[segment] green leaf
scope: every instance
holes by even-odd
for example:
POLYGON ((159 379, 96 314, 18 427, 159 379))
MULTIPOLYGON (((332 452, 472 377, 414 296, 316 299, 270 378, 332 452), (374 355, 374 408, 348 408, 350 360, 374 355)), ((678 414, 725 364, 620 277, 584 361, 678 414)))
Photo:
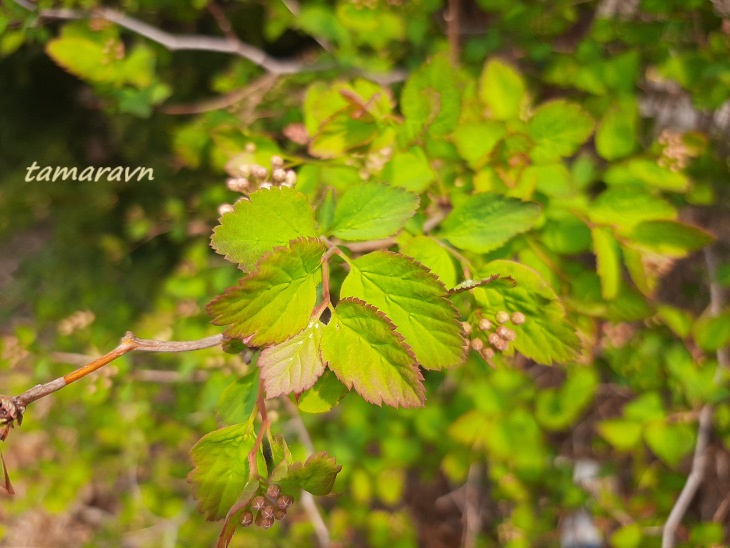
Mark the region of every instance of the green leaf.
POLYGON ((520 73, 503 61, 496 59, 490 59, 485 65, 479 81, 478 94, 482 102, 490 108, 491 117, 500 120, 518 119, 521 111, 527 100, 526 85, 520 73))
POLYGON ((607 300, 612 300, 617 296, 621 281, 621 272, 620 251, 617 243, 610 228, 604 227, 594 227, 591 231, 593 242, 593 246, 597 261, 597 271, 601 281, 601 293, 603 298, 607 300))
POLYGON ((250 271, 263 255, 278 246, 286 245, 290 241, 302 236, 316 236, 313 211, 309 202, 303 194, 290 188, 284 187, 257 191, 250 195, 250 200, 242 200, 236 203, 232 212, 224 214, 214 232, 211 242, 213 248, 231 262, 238 263, 241 269, 246 272, 250 271))
POLYGON ((536 163, 550 163, 560 158, 567 157, 575 154, 592 133, 594 124, 590 116, 577 104, 561 100, 547 102, 538 108, 528 123, 528 132, 534 142, 534 148, 529 155, 536 163))
POLYGON ((321 258, 325 250, 324 244, 316 238, 301 238, 291 242, 289 246, 277 248, 262 257, 253 272, 239 281, 239 285, 228 289, 207 305, 208 313, 212 316, 214 325, 228 325, 225 336, 240 338, 248 345, 257 346, 280 343, 306 327, 316 301, 316 289, 321 280, 321 258))
POLYGON ((395 407, 419 407, 423 405, 425 394, 422 378, 415 359, 389 319, 374 307, 356 299, 346 298, 339 302, 326 329, 321 343, 322 355, 329 367, 348 388, 354 388, 366 401, 379 405, 383 403, 395 407))
POLYGON ((639 396, 624 406, 623 413, 624 417, 633 421, 646 423, 652 421, 659 421, 664 420, 666 413, 660 396, 657 392, 653 391, 639 396))
POLYGON ((626 451, 635 447, 641 441, 642 424, 622 419, 612 419, 600 422, 597 427, 599 434, 614 447, 620 450, 626 451))
POLYGON ((457 148, 461 157, 464 158, 472 169, 480 169, 488 160, 490 154, 496 145, 507 133, 507 131, 503 123, 492 121, 483 121, 485 122, 460 124, 455 130, 452 135, 452 139, 457 148))
POLYGON ((325 365, 320 356, 320 343, 325 326, 317 320, 311 320, 306 328, 296 335, 279 344, 265 348, 259 357, 258 364, 261 369, 261 376, 268 399, 291 393, 300 393, 312 387, 325 370, 325 365))
POLYGON ((600 194, 587 211, 591 221, 598 224, 605 224, 614 226, 624 233, 632 231, 637 224, 650 220, 673 220, 676 216, 676 209, 665 200, 635 188, 611 188, 600 194))
POLYGON ((604 174, 604 179, 607 184, 616 186, 635 183, 639 182, 654 188, 675 192, 685 192, 689 185, 689 179, 684 173, 673 171, 666 167, 660 166, 656 160, 644 158, 632 158, 626 162, 612 165, 604 174))
POLYGON ((679 222, 658 220, 660 221, 646 221, 635 225, 629 237, 633 245, 668 257, 681 258, 710 244, 714 241, 714 237, 709 233, 697 227, 679 222))
POLYGON ((408 240, 405 244, 400 247, 400 253, 411 257, 425 266, 438 276, 441 282, 447 287, 451 287, 456 284, 457 276, 456 270, 453 259, 447 250, 431 238, 427 236, 417 236, 408 240))
POLYGON ((255 443, 256 437, 250 424, 238 424, 211 432, 199 440, 190 452, 194 467, 188 476, 188 480, 193 486, 193 493, 198 502, 198 509, 209 520, 219 520, 226 515, 244 489, 249 479, 249 465, 247 457, 255 443))
POLYGON ((698 346, 703 350, 710 352, 716 351, 730 344, 730 311, 723 311, 719 315, 713 316, 708 315, 700 317, 695 323, 692 328, 693 337, 698 346))
POLYGON ((293 486, 300 488, 316 496, 321 496, 328 495, 332 490, 337 475, 340 471, 342 467, 337 465, 334 457, 329 457, 326 452, 320 452, 312 455, 303 463, 299 461, 289 464, 286 475, 278 481, 283 491, 290 491, 293 486))
POLYGON ((502 276, 498 274, 494 274, 488 277, 478 280, 466 280, 458 285, 448 290, 448 294, 449 296, 468 291, 470 291, 476 288, 491 284, 495 284, 502 285, 506 287, 513 287, 517 284, 514 279, 508 276, 502 276))
POLYGON ((410 347, 419 363, 426 369, 438 369, 460 365, 465 359, 464 340, 458 312, 450 301, 445 298, 447 290, 437 277, 422 265, 403 255, 386 251, 376 251, 352 261, 350 272, 341 287, 341 297, 356 297, 375 307, 389 318, 410 347))
POLYGON ((253 371, 230 384, 222 393, 217 404, 217 413, 221 421, 226 424, 237 424, 246 422, 251 418, 257 399, 259 380, 258 372, 253 371))
POLYGON ((486 253, 500 247, 516 235, 530 230, 540 215, 540 205, 489 193, 481 193, 470 196, 455 207, 441 224, 442 233, 439 235, 448 240, 456 247, 479 253, 486 253))
POLYGON ((517 282, 514 288, 506 288, 502 285, 487 285, 473 290, 476 300, 488 313, 495 314, 500 311, 521 312, 527 317, 523 324, 509 326, 515 333, 514 348, 525 356, 543 364, 550 364, 556 361, 568 361, 576 358, 580 347, 580 341, 573 327, 566 321, 564 309, 553 290, 535 270, 512 261, 498 260, 487 264, 482 271, 484 275, 498 273, 502 276, 509 276, 517 282))
POLYGON ((452 131, 456 126, 459 120, 461 105, 461 92, 459 88, 460 76, 446 54, 437 56, 411 73, 403 88, 400 100, 400 105, 406 124, 415 135, 427 130, 432 137, 438 138, 452 131))
POLYGON ((361 184, 349 188, 340 199, 335 209, 333 226, 330 231, 339 238, 352 241, 367 240, 385 238, 394 234, 401 230, 409 218, 413 216, 419 205, 419 196, 401 189, 382 184, 361 184))
POLYGON ((425 191, 435 179, 435 175, 423 150, 421 147, 413 147, 405 152, 396 152, 385 166, 382 172, 382 179, 395 187, 400 187, 412 192, 421 193, 425 191))
POLYGON ((639 548, 644 536, 642 526, 640 523, 632 523, 620 528, 610 536, 610 546, 617 548, 639 548))
POLYGON ((252 499, 259 492, 260 482, 257 478, 248 482, 236 501, 226 515, 224 524, 217 542, 217 548, 227 548, 229 545, 235 531, 241 520, 243 514, 247 509, 252 499))
POLYGON ((597 152, 600 156, 609 161, 613 161, 626 157, 634 151, 637 145, 637 134, 638 112, 635 102, 629 104, 615 106, 604 114, 597 130, 595 139, 597 152))
POLYGON ((338 113, 329 120, 321 125, 310 141, 309 146, 309 153, 315 157, 325 159, 336 158, 355 148, 363 146, 369 143, 379 135, 379 127, 371 120, 365 120, 355 119, 347 113, 338 113))
POLYGON ((644 439, 651 450, 662 460, 670 466, 676 466, 692 450, 695 440, 694 432, 690 425, 678 423, 676 424, 666 424, 662 422, 655 422, 648 425, 644 432, 644 439))
POLYGON ((304 392, 299 398, 297 403, 299 410, 308 413, 323 413, 331 410, 348 393, 348 389, 338 379, 332 371, 326 370, 322 376, 317 380, 314 386, 304 392))

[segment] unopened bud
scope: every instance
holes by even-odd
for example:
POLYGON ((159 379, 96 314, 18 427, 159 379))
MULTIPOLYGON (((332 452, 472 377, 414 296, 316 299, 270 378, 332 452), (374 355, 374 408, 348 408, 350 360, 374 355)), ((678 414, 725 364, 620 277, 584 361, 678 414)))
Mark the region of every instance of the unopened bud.
POLYGON ((514 331, 504 326, 499 326, 496 331, 497 335, 499 335, 503 340, 508 341, 512 341, 517 337, 514 331))
POLYGON ((227 179, 226 183, 229 190, 236 192, 243 192, 249 187, 249 183, 248 179, 241 177, 236 178, 231 178, 227 179))
POLYGON ((274 484, 270 484, 267 490, 265 495, 271 499, 275 499, 279 497, 281 493, 281 489, 279 485, 274 484))
POLYGON ((251 507, 255 510, 260 510, 265 507, 267 503, 265 498, 263 496, 259 495, 254 498, 251 503, 251 507))
POLYGON ((492 328, 492 324, 491 321, 486 318, 481 318, 478 325, 480 330, 484 331, 488 331, 492 328))
POLYGON ((277 155, 275 155, 271 157, 271 164, 274 169, 282 168, 284 164, 284 161, 282 157, 277 155))
POLYGON ((268 189, 272 188, 273 184, 269 182, 265 182, 261 184, 259 188, 262 189, 268 189))
POLYGON ((286 516, 286 511, 281 509, 276 509, 274 513, 274 518, 277 520, 281 520, 285 518, 286 516))
POLYGON ((490 333, 488 336, 488 340, 490 344, 496 347, 499 344, 503 342, 503 339, 496 333, 490 333))
POLYGON ((249 526, 253 523, 254 519, 253 513, 251 511, 247 511, 242 514, 241 519, 241 523, 244 527, 248 527, 249 526))
POLYGON ((273 518, 275 511, 274 507, 270 505, 266 505, 261 511, 262 514, 265 519, 269 518, 273 518))
POLYGON ((498 324, 503 324, 510 320, 510 316, 508 312, 504 311, 498 311, 495 317, 498 324))
POLYGON ((293 497, 285 494, 278 497, 276 501, 277 506, 281 509, 285 509, 292 505, 294 501, 293 497))
POLYGON ((256 178, 260 180, 264 180, 266 179, 268 175, 268 171, 265 167, 257 165, 253 165, 255 166, 252 166, 252 175, 256 178))
POLYGON ((486 360, 488 360, 495 356, 495 350, 490 347, 485 347, 480 353, 481 356, 486 360))
POLYGON ((256 147, 255 143, 251 142, 248 142, 245 147, 245 151, 251 153, 255 152, 256 151, 256 147))
POLYGON ((480 338, 476 338, 471 341, 471 346, 475 351, 479 351, 484 347, 484 343, 480 338))
POLYGON ((296 183, 297 181, 297 177, 296 173, 292 170, 288 170, 286 173, 285 185, 293 187, 296 183))
POLYGON ((263 529, 267 529, 269 528, 273 525, 274 521, 274 517, 273 516, 271 517, 262 519, 260 525, 263 529))
POLYGON ((278 168, 279 169, 274 169, 272 173, 272 178, 274 182, 280 183, 285 181, 286 179, 286 172, 284 169, 278 168))
POLYGON ((233 206, 229 204, 221 204, 218 208, 218 212, 221 216, 227 213, 233 212, 234 210, 233 206))
POLYGON ((511 317, 511 319, 512 323, 516 325, 520 325, 524 323, 526 319, 525 315, 521 312, 514 312, 511 317))
POLYGON ((462 322, 462 326, 463 332, 467 335, 469 335, 472 331, 472 327, 470 323, 468 322, 462 322))

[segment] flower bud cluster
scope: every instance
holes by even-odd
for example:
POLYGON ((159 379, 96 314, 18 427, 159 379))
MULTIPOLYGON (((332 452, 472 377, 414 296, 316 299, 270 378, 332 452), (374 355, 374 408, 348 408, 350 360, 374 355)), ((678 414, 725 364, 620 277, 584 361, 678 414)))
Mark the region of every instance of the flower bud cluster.
MULTIPOLYGON (((284 168, 284 161, 282 157, 276 155, 271 157, 270 168, 256 164, 243 164, 233 161, 226 166, 226 171, 230 176, 226 181, 226 185, 229 190, 245 195, 241 199, 246 199, 253 192, 260 189, 268 189, 274 187, 293 187, 297 180, 296 173, 292 170, 284 168)), ((233 210, 233 206, 229 204, 223 204, 218 208, 221 215, 233 210)), ((249 142, 246 146, 246 152, 250 154, 256 151, 256 145, 249 142)))
POLYGON ((287 509, 293 504, 294 500, 292 496, 286 494, 282 494, 280 486, 275 484, 270 484, 267 488, 261 487, 258 495, 254 496, 246 509, 241 516, 241 523, 245 528, 253 524, 266 529, 270 528, 276 520, 282 520, 286 515, 287 509))
POLYGON ((517 333, 505 324, 520 325, 524 323, 526 319, 524 313, 520 312, 509 313, 505 311, 498 311, 494 316, 493 320, 483 316, 481 310, 477 310, 470 317, 468 321, 462 324, 465 333, 470 339, 469 344, 470 348, 479 353, 482 358, 489 360, 498 352, 503 352, 509 349, 509 344, 516 339, 517 333))

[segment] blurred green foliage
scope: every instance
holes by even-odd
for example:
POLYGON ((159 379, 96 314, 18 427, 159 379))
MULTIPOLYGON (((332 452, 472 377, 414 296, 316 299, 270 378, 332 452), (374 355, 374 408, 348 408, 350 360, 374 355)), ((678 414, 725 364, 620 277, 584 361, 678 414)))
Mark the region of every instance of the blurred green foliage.
MULTIPOLYGON (((479 488, 479 546, 557 545, 567 516, 588 508, 601 538, 615 546, 660 546, 660 531, 688 475, 700 407, 713 403, 716 415, 705 480, 677 535, 686 547, 730 544, 726 499, 730 481, 723 471, 730 445, 730 416, 726 374, 714 374, 730 336, 730 314, 710 314, 707 267, 698 250, 728 240, 728 123, 717 113, 730 97, 730 16, 711 2, 643 0, 637 3, 506 0, 461 2, 459 66, 451 62, 444 1, 224 2, 211 11, 203 2, 122 1, 116 8, 169 33, 221 36, 221 13, 239 38, 278 59, 292 59, 311 69, 275 76, 249 60, 222 52, 169 51, 156 42, 93 16, 96 0, 55 2, 7 2, 0 6, 0 389, 11 395, 58 376, 113 347, 127 329, 147 338, 196 339, 220 332, 205 314, 204 305, 240 276, 208 247, 220 205, 236 199, 224 183, 230 164, 267 164, 275 153, 298 171, 297 188, 315 204, 320 225, 335 221, 337 199, 358 181, 386 182, 421 195, 421 208, 393 247, 431 267, 450 287, 470 274, 513 274, 518 282, 513 302, 486 287, 454 297, 477 340, 479 321, 514 303, 542 321, 524 324, 516 353, 471 354, 459 369, 425 372, 426 407, 406 410, 372 406, 324 377, 298 404, 315 449, 325 450, 343 466, 332 496, 318 500, 333 542, 343 545, 452 546, 461 542, 464 485, 479 488), (42 166, 142 166, 154 168, 153 181, 25 181, 32 162, 42 166), (505 218, 524 227, 476 241, 459 235, 465 223, 479 226, 479 214, 469 214, 470 201, 487 197, 509 213, 513 199, 540 203, 540 214, 505 218), (537 338, 535 328, 580 338, 581 354, 537 338), (78 21, 39 16, 43 9, 78 9, 78 21), (574 472, 585 460, 597 463, 598 475, 578 482, 574 472), (422 223, 441 210, 449 217, 426 235, 422 223)), ((192 466, 188 453, 201 436, 246 414, 230 402, 244 398, 253 367, 234 355, 212 349, 183 354, 130 354, 83 381, 35 404, 2 448, 18 495, 0 507, 0 543, 69 545, 198 546, 214 544, 221 526, 198 515, 186 477, 192 466)), ((271 531, 238 528, 233 546, 312 545, 315 526, 297 506, 271 531)), ((297 460, 308 457, 293 407, 272 399, 269 410, 297 460)), ((727 250, 719 246, 718 281, 728 287, 727 250)), ((340 287, 344 273, 333 272, 333 285, 340 287)))

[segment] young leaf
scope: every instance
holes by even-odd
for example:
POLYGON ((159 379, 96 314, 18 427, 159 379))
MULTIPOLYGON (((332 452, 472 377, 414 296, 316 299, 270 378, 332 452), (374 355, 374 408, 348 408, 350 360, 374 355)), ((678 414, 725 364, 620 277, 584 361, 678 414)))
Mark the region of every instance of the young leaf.
POLYGON ((225 424, 234 424, 243 423, 249 420, 256 405, 259 381, 259 377, 255 370, 230 384, 222 393, 217 404, 217 413, 221 421, 225 424))
POLYGON ((262 257, 253 272, 241 280, 238 286, 230 288, 208 304, 208 311, 216 325, 229 325, 224 334, 230 337, 243 338, 248 345, 257 346, 280 343, 306 327, 316 300, 316 289, 321 279, 321 258, 325 250, 324 244, 315 238, 302 238, 291 242, 289 246, 278 248, 262 257))
POLYGON ((283 491, 289 491, 294 487, 302 489, 316 496, 323 496, 330 493, 334 484, 337 475, 341 469, 341 465, 337 465, 334 457, 329 457, 326 452, 320 452, 310 456, 304 463, 300 461, 289 464, 286 475, 277 481, 281 486, 283 491))
POLYGON ((486 253, 500 247, 516 235, 530 230, 540 215, 540 205, 489 193, 481 193, 470 196, 451 211, 441 225, 441 236, 459 248, 481 253, 486 253))
POLYGON ((235 531, 241 520, 242 515, 249 505, 249 504, 258 491, 260 486, 260 482, 257 478, 248 482, 236 501, 227 513, 224 524, 218 539, 217 548, 227 548, 229 545, 235 531))
POLYGON ((537 163, 549 163, 561 158, 573 155, 588 138, 592 132, 594 123, 590 116, 577 104, 561 100, 546 103, 537 109, 528 124, 528 132, 535 144, 530 156, 537 163))
POLYGON ((321 341, 322 355, 329 367, 348 388, 354 388, 366 401, 379 405, 383 403, 395 407, 421 407, 425 399, 425 389, 422 383, 422 376, 415 359, 389 319, 374 307, 357 299, 347 298, 341 300, 332 316, 321 341))
POLYGON ((624 105, 618 105, 605 113, 596 132, 595 142, 598 154, 607 160, 611 161, 626 157, 633 152, 637 144, 638 109, 634 101, 624 105))
POLYGON ((190 452, 194 466, 188 477, 188 481, 193 484, 194 495, 198 502, 199 511, 205 515, 206 519, 213 521, 223 518, 245 488, 249 478, 249 465, 247 457, 255 442, 256 437, 250 424, 238 424, 211 432, 199 440, 190 452))
POLYGON ((304 392, 299 398, 297 403, 299 410, 308 413, 323 413, 332 409, 348 392, 347 388, 336 376, 332 371, 326 370, 323 374, 317 381, 314 386, 304 392))
POLYGON ((591 221, 597 224, 613 225, 622 233, 630 232, 639 223, 650 220, 674 220, 677 214, 675 208, 668 202, 647 192, 634 188, 609 188, 597 197, 588 210, 588 214, 591 221))
POLYGON ((610 228, 604 227, 594 227, 591 231, 593 242, 594 251, 597 261, 597 271, 601 281, 601 293, 603 298, 607 300, 612 300, 617 296, 620 284, 621 276, 621 272, 620 253, 619 248, 610 228))
POLYGON ((457 276, 454 261, 449 253, 443 246, 438 244, 435 240, 427 236, 417 236, 408 240, 400 249, 401 253, 411 257, 425 266, 438 276, 440 280, 446 287, 450 287, 456 284, 457 276))
POLYGON ((428 158, 421 147, 412 147, 410 150, 402 152, 395 152, 388 163, 384 167, 382 173, 382 179, 393 186, 403 188, 411 192, 420 193, 425 191, 435 179, 435 174, 429 163, 428 158))
POLYGON ((246 272, 251 271, 262 255, 299 237, 316 236, 313 210, 305 195, 291 188, 284 187, 257 191, 250 195, 250 201, 242 200, 236 203, 232 212, 224 214, 214 232, 211 242, 213 248, 231 262, 238 263, 241 269, 246 272))
POLYGON ((495 314, 499 311, 522 312, 526 318, 523 324, 509 326, 517 334, 513 344, 515 349, 527 357, 543 364, 549 365, 556 361, 567 361, 576 358, 580 345, 580 341, 573 327, 566 321, 564 309, 553 290, 536 271, 528 267, 512 261, 498 260, 487 264, 483 272, 496 273, 513 278, 516 282, 516 286, 508 289, 501 285, 488 285, 475 289, 473 293, 478 303, 487 311, 495 314))
POLYGON ((663 255, 674 258, 682 258, 691 252, 696 251, 708 245, 714 241, 714 237, 709 233, 699 228, 679 222, 671 221, 646 221, 635 226, 630 236, 631 241, 635 246, 663 255))
POLYGON ((303 331, 281 343, 264 349, 259 357, 258 364, 261 369, 261 376, 268 399, 291 393, 300 393, 312 387, 325 370, 325 365, 320 356, 320 343, 325 326, 317 320, 310 320, 309 325, 303 331))
POLYGON ((498 284, 507 287, 513 287, 517 284, 514 279, 508 276, 502 276, 498 274, 494 274, 488 277, 478 280, 466 280, 458 285, 448 290, 448 294, 449 296, 468 291, 490 284, 498 284))
POLYGON ((527 98, 525 83, 520 73, 506 63, 497 59, 492 59, 486 63, 479 81, 479 97, 483 103, 489 107, 492 117, 499 120, 517 119, 527 98))
POLYGON ((363 256, 352 262, 350 272, 341 287, 341 297, 354 297, 374 306, 395 323, 396 328, 411 348, 418 362, 426 369, 438 369, 460 365, 465 359, 464 340, 458 312, 450 301, 445 298, 447 290, 437 277, 422 265, 403 255, 386 251, 378 251, 363 256))
POLYGON ((403 189, 381 184, 361 184, 348 188, 337 204, 334 214, 334 221, 330 231, 336 236, 344 240, 365 240, 385 238, 394 234, 401 230, 410 217, 412 217, 419 205, 419 196, 403 189))
POLYGON ((471 168, 476 169, 480 169, 488 159, 490 154, 496 145, 507 133, 504 123, 493 121, 483 121, 485 122, 460 124, 454 131, 452 135, 452 139, 461 157, 465 159, 471 168))
POLYGON ((411 127, 414 133, 418 133, 426 128, 432 137, 437 138, 451 132, 456 126, 460 117, 461 97, 458 73, 446 55, 438 55, 429 62, 412 72, 404 86, 401 95, 400 105, 407 125, 411 127))

